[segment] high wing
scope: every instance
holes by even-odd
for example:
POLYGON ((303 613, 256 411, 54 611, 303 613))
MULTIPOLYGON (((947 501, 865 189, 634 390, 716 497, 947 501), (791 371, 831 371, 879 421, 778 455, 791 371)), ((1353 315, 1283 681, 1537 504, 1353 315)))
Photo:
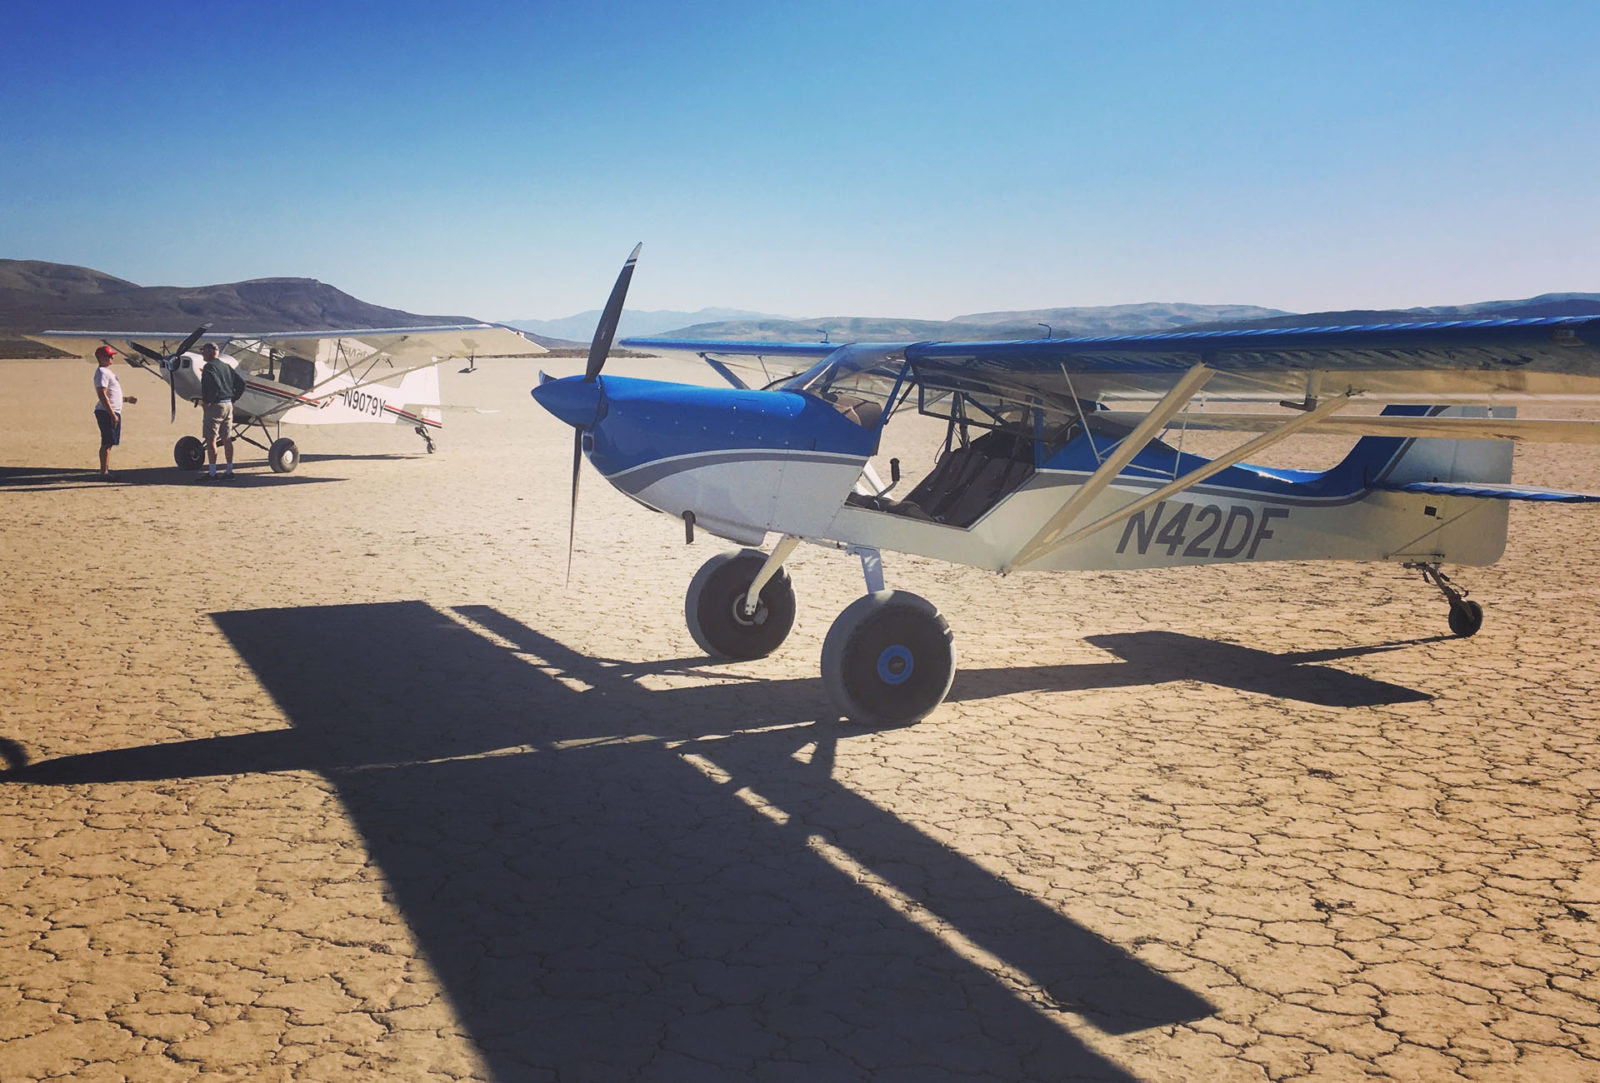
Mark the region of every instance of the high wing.
POLYGON ((328 360, 317 356, 317 350, 327 354, 339 348, 355 354, 384 354, 400 369, 454 358, 502 356, 531 356, 543 354, 548 351, 512 328, 495 324, 457 324, 405 328, 363 329, 255 334, 229 334, 205 337, 228 341, 236 349, 255 342, 283 353, 294 353, 312 360, 328 360), (331 348, 328 343, 340 344, 331 348))
MULTIPOLYGON (((319 352, 331 354, 342 347, 323 345, 327 343, 345 343, 344 350, 363 356, 382 353, 396 363, 397 368, 415 367, 456 357, 529 356, 547 353, 545 349, 512 328, 494 324, 456 324, 416 327, 258 333, 250 332, 213 332, 199 337, 198 343, 210 342, 227 352, 292 354, 320 361, 319 352)), ((105 343, 126 351, 134 340, 163 352, 173 349, 186 338, 189 332, 120 331, 50 331, 24 337, 80 357, 92 359, 95 347, 105 343)))
MULTIPOLYGON (((1330 406, 1296 427, 1299 432, 1600 443, 1600 422, 1526 418, 1327 416, 1338 408, 1329 401, 1408 405, 1495 405, 1600 403, 1600 316, 1444 321, 984 342, 872 343, 885 352, 902 350, 912 378, 927 392, 957 391, 1081 410, 1121 407, 1129 424, 1156 414, 1163 426, 1270 432, 1283 424, 1284 412, 1214 414, 1195 408, 1216 403, 1273 403, 1313 412, 1320 401, 1330 406)), ((788 364, 825 357, 831 345, 636 339, 626 342, 634 348, 694 353, 706 358, 776 358, 788 364)))
MULTIPOLYGON (((286 412, 306 406, 294 420, 306 423, 334 418, 320 418, 315 410, 340 393, 371 384, 404 385, 408 375, 454 357, 534 356, 548 351, 514 329, 496 324, 452 324, 415 327, 257 333, 215 332, 200 336, 196 343, 212 343, 239 362, 261 404, 250 416, 264 422, 286 420, 286 412), (314 363, 323 375, 287 383, 282 371, 286 357, 314 363)), ((135 360, 139 358, 135 342, 165 354, 186 340, 188 333, 108 331, 47 331, 27 338, 89 360, 97 346, 108 343, 135 360)))
MULTIPOLYGON (((290 332, 225 336, 227 351, 244 358, 247 369, 270 371, 285 358, 300 358, 317 363, 322 374, 315 382, 281 397, 277 405, 262 416, 267 419, 281 417, 285 411, 307 405, 319 405, 340 394, 371 384, 402 385, 408 375, 454 357, 532 356, 548 352, 512 328, 487 323, 421 327, 311 332, 290 332)), ((301 410, 298 420, 309 422, 316 416, 301 410)))
POLYGON ((1165 394, 1198 364, 1210 372, 1204 395, 1212 401, 1235 402, 1356 395, 1387 403, 1435 404, 1458 401, 1600 400, 1600 316, 1450 321, 1138 335, 1009 342, 915 343, 905 353, 918 374, 936 383, 1055 396, 1064 391, 1084 401, 1145 400, 1165 394))

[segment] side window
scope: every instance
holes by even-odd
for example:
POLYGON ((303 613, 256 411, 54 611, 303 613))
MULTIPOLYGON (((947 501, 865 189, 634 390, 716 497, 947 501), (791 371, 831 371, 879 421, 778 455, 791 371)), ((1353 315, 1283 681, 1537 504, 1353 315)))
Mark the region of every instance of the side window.
POLYGON ((305 391, 311 389, 315 382, 315 364, 307 359, 294 356, 285 356, 279 360, 278 381, 305 391))

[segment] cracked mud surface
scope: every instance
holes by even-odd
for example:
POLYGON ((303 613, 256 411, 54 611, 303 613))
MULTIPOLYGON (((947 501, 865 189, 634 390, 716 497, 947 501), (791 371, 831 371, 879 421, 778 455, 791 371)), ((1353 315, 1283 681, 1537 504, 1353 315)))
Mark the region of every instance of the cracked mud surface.
MULTIPOLYGON (((917 727, 869 732, 831 716, 815 667, 828 623, 860 590, 854 559, 802 546, 791 565, 801 612, 791 640, 768 660, 719 666, 699 657, 681 619, 683 585, 720 544, 648 515, 585 471, 572 585, 563 587, 569 434, 527 399, 536 365, 491 362, 469 377, 446 373, 446 397, 498 413, 451 412, 435 457, 399 428, 303 429, 301 471, 275 479, 253 457, 232 489, 182 484, 168 464, 178 434, 153 407, 130 412, 119 485, 87 480, 95 455, 88 369, 60 362, 0 362, 10 419, 0 438, 0 537, 8 583, 0 624, 0 921, 0 1079, 999 1080, 1600 1080, 1600 630, 1594 512, 1516 507, 1507 558, 1492 569, 1450 569, 1487 608, 1478 637, 1448 638, 1438 594, 1394 567, 1323 564, 1010 578, 889 555, 889 582, 929 597, 950 619, 961 660, 949 703, 917 727)), ((1600 466, 1580 448, 1519 452, 1518 479, 1600 491, 1600 466)))

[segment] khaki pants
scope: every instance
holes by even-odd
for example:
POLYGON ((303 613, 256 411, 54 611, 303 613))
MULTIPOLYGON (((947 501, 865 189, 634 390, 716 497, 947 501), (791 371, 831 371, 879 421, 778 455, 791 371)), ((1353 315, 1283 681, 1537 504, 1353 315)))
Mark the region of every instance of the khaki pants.
POLYGON ((208 444, 219 441, 230 441, 233 415, 233 402, 203 404, 203 427, 202 434, 204 441, 208 444))

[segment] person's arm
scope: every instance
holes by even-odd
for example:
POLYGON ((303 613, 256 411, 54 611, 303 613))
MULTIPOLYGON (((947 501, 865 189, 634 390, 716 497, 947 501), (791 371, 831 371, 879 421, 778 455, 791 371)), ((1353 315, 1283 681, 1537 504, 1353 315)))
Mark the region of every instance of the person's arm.
POLYGON ((97 385, 97 394, 100 400, 102 407, 115 418, 117 415, 112 406, 109 394, 109 387, 106 385, 97 385))

